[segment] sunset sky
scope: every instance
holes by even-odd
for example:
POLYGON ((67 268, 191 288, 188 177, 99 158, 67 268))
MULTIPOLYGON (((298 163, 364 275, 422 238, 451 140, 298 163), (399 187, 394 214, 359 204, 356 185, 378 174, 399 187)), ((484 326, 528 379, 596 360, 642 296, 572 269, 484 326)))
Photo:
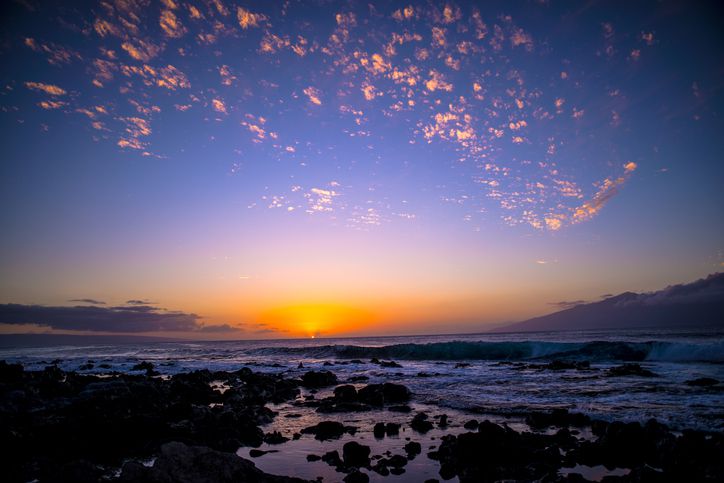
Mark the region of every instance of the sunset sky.
POLYGON ((596 301, 606 294, 657 289, 724 270, 724 60, 724 18, 716 2, 523 1, 519 2, 242 2, 228 0, 59 2, 3 1, 0 46, 0 203, 0 304, 0 332, 128 333, 205 338, 248 338, 472 332, 556 310, 571 301, 596 301))

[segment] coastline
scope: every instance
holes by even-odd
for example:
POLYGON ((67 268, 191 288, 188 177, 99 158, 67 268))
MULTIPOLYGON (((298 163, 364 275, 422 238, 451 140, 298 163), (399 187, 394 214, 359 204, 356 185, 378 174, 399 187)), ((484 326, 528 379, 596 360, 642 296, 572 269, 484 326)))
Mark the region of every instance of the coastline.
MULTIPOLYGON (((245 367, 231 372, 202 370, 160 376, 150 362, 139 363, 134 374, 114 372, 92 375, 63 370, 52 364, 41 371, 25 371, 21 365, 0 363, 1 417, 7 430, 3 434, 9 464, 8 481, 163 481, 186 479, 197 481, 311 481, 322 475, 324 481, 496 481, 502 479, 556 481, 700 481, 720 481, 724 476, 724 433, 692 430, 674 431, 653 420, 640 423, 608 422, 560 409, 549 412, 530 411, 525 417, 498 417, 461 411, 443 411, 422 404, 407 387, 395 383, 393 373, 385 383, 369 383, 362 374, 355 380, 341 380, 330 369, 304 372, 301 378, 259 373, 245 367)), ((394 361, 377 361, 394 366, 394 361)))

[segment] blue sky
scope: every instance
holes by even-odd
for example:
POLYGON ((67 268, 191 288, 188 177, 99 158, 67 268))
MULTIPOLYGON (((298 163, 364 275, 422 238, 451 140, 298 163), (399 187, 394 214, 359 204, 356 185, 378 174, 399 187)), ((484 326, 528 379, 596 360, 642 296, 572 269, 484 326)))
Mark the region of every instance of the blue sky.
POLYGON ((3 7, 0 119, 3 135, 1 174, 4 236, 0 256, 0 294, 5 303, 64 306, 84 297, 119 305, 130 299, 148 300, 156 310, 193 314, 205 323, 237 328, 233 336, 300 335, 300 319, 334 319, 364 312, 358 324, 327 324, 322 334, 469 330, 551 311, 560 300, 587 300, 624 290, 651 290, 721 270, 724 259, 722 131, 722 20, 715 4, 670 2, 340 2, 120 1, 97 2, 7 2, 3 7), (288 321, 269 323, 265 315, 282 309, 288 321))

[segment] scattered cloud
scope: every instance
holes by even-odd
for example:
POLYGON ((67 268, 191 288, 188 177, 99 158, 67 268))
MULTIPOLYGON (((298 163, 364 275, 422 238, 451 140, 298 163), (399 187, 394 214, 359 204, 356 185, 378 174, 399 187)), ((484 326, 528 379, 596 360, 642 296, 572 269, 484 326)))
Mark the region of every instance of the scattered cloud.
POLYGON ((315 88, 310 86, 303 90, 304 94, 308 97, 309 101, 316 105, 321 105, 322 103, 320 98, 321 94, 319 90, 315 88))
POLYGON ((112 307, 101 307, 93 305, 75 306, 56 306, 4 304, 0 306, 0 324, 18 325, 32 324, 57 330, 64 330, 123 333, 164 332, 228 332, 236 329, 227 324, 217 325, 201 324, 199 315, 177 311, 172 311, 147 305, 132 305, 112 307))
POLYGON ((55 85, 36 82, 25 82, 25 85, 28 89, 40 91, 53 96, 61 96, 66 94, 65 90, 55 85))

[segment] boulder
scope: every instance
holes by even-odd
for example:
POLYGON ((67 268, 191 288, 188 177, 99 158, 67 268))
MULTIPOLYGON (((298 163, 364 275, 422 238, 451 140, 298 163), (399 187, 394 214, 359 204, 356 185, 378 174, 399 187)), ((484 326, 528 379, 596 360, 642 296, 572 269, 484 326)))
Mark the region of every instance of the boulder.
POLYGON ((337 378, 335 374, 329 371, 307 371, 302 377, 302 386, 306 388, 322 388, 337 384, 337 378))
POLYGON ((369 466, 370 460, 369 458, 371 450, 369 446, 360 444, 355 441, 351 441, 344 444, 343 449, 343 458, 345 465, 352 467, 360 467, 369 466))

